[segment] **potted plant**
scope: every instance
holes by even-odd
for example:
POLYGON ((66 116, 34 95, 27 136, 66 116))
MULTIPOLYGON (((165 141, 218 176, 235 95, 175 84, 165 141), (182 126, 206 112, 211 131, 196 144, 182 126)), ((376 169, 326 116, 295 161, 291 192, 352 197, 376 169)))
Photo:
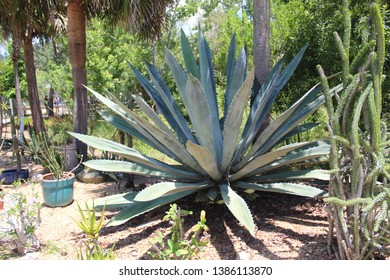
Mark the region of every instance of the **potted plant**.
POLYGON ((41 184, 42 188, 44 201, 47 206, 52 207, 61 207, 69 205, 73 202, 74 185, 75 175, 72 171, 65 171, 65 156, 48 138, 46 133, 39 133, 33 132, 31 135, 35 142, 40 144, 41 149, 36 156, 39 162, 48 172, 42 176, 41 184))
POLYGON ((71 115, 62 115, 61 117, 55 116, 50 118, 47 124, 48 129, 47 134, 52 144, 53 144, 57 147, 59 147, 61 152, 64 153, 64 165, 65 171, 70 171, 74 169, 78 164, 79 160, 77 156, 76 149, 76 145, 74 139, 67 131, 71 131, 73 128, 73 119, 71 115))

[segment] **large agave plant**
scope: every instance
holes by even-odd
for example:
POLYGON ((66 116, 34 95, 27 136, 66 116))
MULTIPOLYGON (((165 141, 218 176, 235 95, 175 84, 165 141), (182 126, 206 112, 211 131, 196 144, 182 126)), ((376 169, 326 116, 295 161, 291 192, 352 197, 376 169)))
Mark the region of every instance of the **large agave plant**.
POLYGON ((168 182, 160 182, 150 186, 138 193, 133 192, 107 197, 94 202, 98 204, 123 209, 109 221, 109 225, 117 225, 154 208, 166 204, 195 193, 202 197, 215 201, 223 201, 236 218, 254 235, 255 227, 251 213, 240 193, 258 191, 273 192, 312 197, 325 195, 324 191, 300 182, 312 178, 328 180, 330 175, 321 170, 299 170, 299 165, 325 161, 329 151, 329 144, 324 141, 297 143, 283 146, 282 143, 290 136, 312 128, 313 124, 300 124, 306 117, 314 112, 324 101, 319 87, 315 87, 305 94, 285 112, 278 117, 257 137, 256 136, 265 116, 270 109, 277 95, 295 70, 304 52, 303 48, 288 65, 284 67, 284 58, 276 64, 260 91, 256 93, 251 106, 247 110, 254 78, 253 70, 246 76, 247 60, 245 50, 241 51, 236 59, 236 44, 234 35, 231 41, 228 57, 226 87, 224 99, 224 113, 219 113, 217 95, 210 49, 199 29, 198 43, 199 63, 197 63, 187 38, 182 31, 181 41, 185 70, 170 52, 166 51, 166 58, 190 121, 184 116, 158 71, 151 64, 146 64, 149 75, 149 79, 131 66, 137 78, 158 107, 165 120, 164 122, 140 96, 133 96, 142 113, 130 110, 116 99, 114 95, 108 94, 108 98, 90 89, 95 96, 110 109, 110 113, 102 112, 104 119, 119 129, 136 137, 174 160, 177 164, 168 164, 144 155, 133 149, 108 140, 72 133, 75 137, 91 146, 122 156, 127 161, 93 160, 87 161, 84 165, 98 170, 112 172, 121 172, 165 178, 168 182))

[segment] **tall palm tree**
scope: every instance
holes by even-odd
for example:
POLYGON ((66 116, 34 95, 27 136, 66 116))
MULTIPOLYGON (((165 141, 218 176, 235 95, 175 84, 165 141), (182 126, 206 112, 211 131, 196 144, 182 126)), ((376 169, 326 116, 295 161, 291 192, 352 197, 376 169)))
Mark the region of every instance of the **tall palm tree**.
MULTIPOLYGON (((3 31, 2 34, 5 38, 12 36, 12 54, 13 66, 14 78, 15 94, 16 102, 17 114, 20 119, 21 124, 24 122, 24 108, 21 96, 20 84, 18 63, 20 58, 21 41, 19 32, 17 32, 17 28, 9 24, 12 21, 10 17, 11 16, 7 11, 9 2, 2 0, 0 2, 0 25, 3 31)), ((22 130, 23 125, 21 125, 21 130, 22 130)), ((19 138, 22 139, 22 137, 19 138)))
MULTIPOLYGON (((86 21, 90 16, 98 14, 106 18, 113 24, 120 24, 138 33, 141 38, 155 38, 160 32, 163 25, 166 13, 166 7, 175 0, 108 0, 103 1, 91 0, 67 0, 67 6, 68 28, 68 45, 74 88, 74 131, 79 133, 86 134, 87 130, 88 102, 86 90, 84 86, 87 82, 86 71, 86 21)), ((87 156, 87 146, 80 141, 76 141, 77 151, 85 160, 87 156)))
POLYGON ((24 57, 29 101, 34 127, 38 132, 45 131, 45 129, 38 92, 34 60, 33 37, 40 36, 47 34, 52 20, 51 21, 52 16, 51 12, 56 10, 55 7, 56 1, 52 0, 32 0, 28 1, 20 0, 0 0, 1 26, 11 29, 14 43, 14 63, 19 59, 17 54, 18 42, 19 38, 23 43, 24 57))

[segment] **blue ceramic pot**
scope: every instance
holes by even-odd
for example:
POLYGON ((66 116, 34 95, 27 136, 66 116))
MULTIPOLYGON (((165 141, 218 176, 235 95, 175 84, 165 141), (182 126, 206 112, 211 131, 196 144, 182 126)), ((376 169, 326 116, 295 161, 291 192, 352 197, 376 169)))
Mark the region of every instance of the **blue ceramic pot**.
POLYGON ((8 170, 3 170, 1 175, 0 176, 0 182, 3 178, 4 179, 3 184, 11 184, 19 180, 19 179, 23 180, 27 180, 29 177, 29 170, 25 169, 20 169, 20 171, 19 171, 16 169, 12 169, 8 170))
POLYGON ((66 173, 66 178, 60 179, 58 180, 54 179, 51 173, 43 175, 41 183, 43 194, 44 202, 47 206, 52 207, 61 207, 69 205, 73 202, 74 189, 74 185, 75 175, 72 173, 66 173))

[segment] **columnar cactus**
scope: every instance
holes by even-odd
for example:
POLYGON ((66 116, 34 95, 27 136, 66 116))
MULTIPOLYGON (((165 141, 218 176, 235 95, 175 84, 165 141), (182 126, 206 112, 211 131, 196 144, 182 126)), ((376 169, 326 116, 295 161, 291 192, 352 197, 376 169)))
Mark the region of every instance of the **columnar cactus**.
POLYGON ((333 250, 337 257, 343 259, 367 259, 372 258, 379 253, 390 254, 390 212, 388 207, 390 202, 389 145, 390 143, 386 125, 381 119, 383 70, 385 55, 384 29, 379 7, 375 5, 371 6, 372 27, 374 40, 368 41, 350 64, 350 38, 351 26, 349 12, 349 0, 344 0, 345 31, 343 40, 335 33, 336 40, 342 60, 342 72, 343 90, 340 95, 336 94, 337 106, 334 105, 327 79, 322 68, 318 66, 319 73, 321 77, 329 118, 328 128, 331 136, 331 143, 330 164, 332 173, 329 190, 329 197, 324 199, 328 204, 330 227, 330 249, 334 249, 331 237, 336 233, 338 250, 333 250))

